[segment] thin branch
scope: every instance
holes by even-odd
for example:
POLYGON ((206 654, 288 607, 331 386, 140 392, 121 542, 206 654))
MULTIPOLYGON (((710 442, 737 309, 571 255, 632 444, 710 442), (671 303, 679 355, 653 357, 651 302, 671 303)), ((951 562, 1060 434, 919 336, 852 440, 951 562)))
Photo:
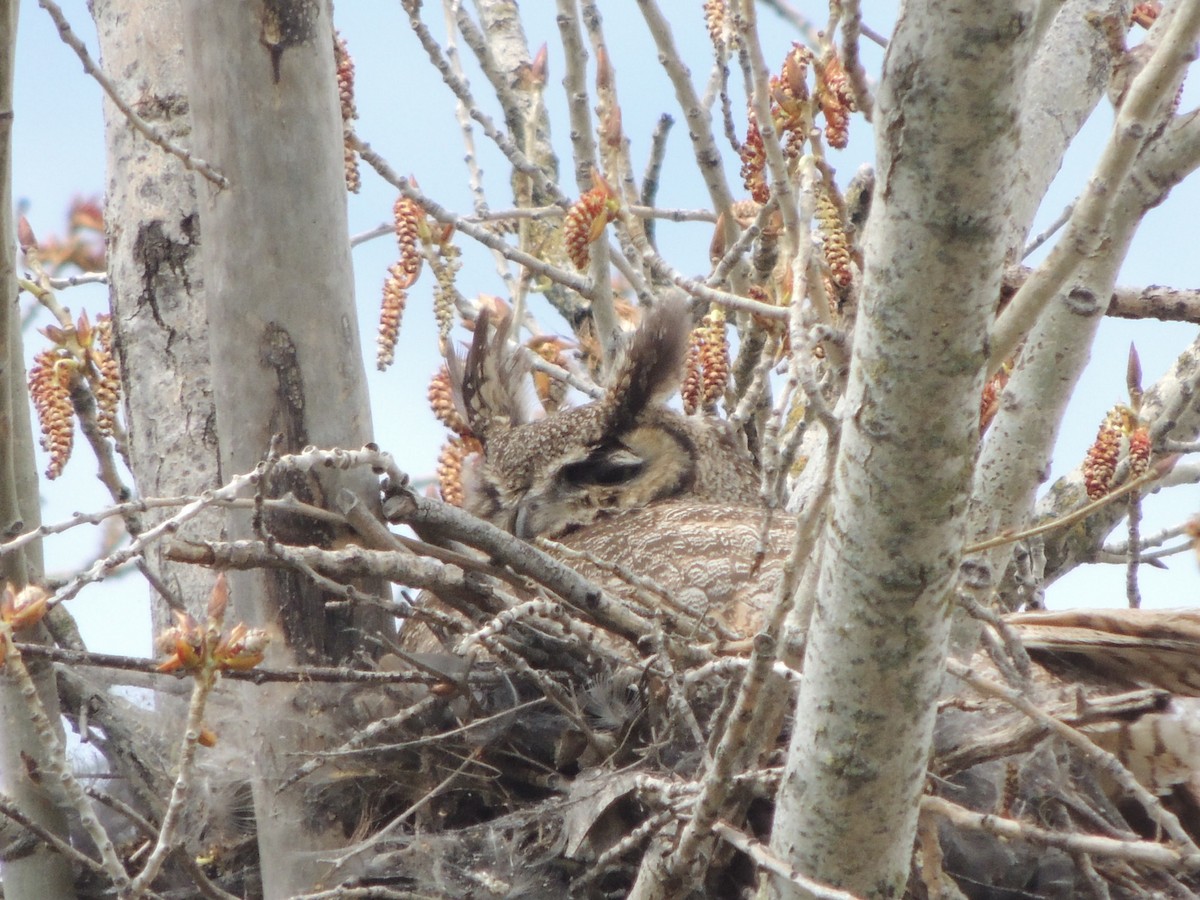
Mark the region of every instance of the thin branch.
POLYGON ((443 54, 442 49, 430 33, 420 17, 420 2, 416 0, 402 0, 402 5, 408 15, 410 25, 432 63, 442 76, 443 80, 480 126, 486 136, 493 141, 516 170, 532 178, 539 189, 548 196, 565 205, 568 200, 555 183, 550 180, 540 166, 530 160, 508 135, 501 131, 482 109, 471 93, 469 85, 454 70, 443 54))
POLYGON ((777 200, 772 198, 760 207, 753 222, 744 229, 733 244, 726 250, 706 281, 706 285, 714 288, 723 283, 729 274, 748 250, 750 246, 764 231, 777 207, 777 200))
POLYGON ((791 882, 817 900, 859 900, 859 896, 816 881, 806 876, 770 852, 768 847, 725 822, 719 821, 713 825, 714 832, 731 845, 746 854, 760 868, 791 882))
MULTIPOLYGON (((455 109, 465 148, 464 162, 468 170, 469 184, 473 197, 476 214, 482 216, 489 210, 483 182, 483 173, 478 161, 474 134, 471 123, 470 109, 461 98, 456 97, 455 109)), ((455 41, 456 20, 464 18, 460 0, 444 0, 443 5, 447 36, 445 52, 451 70, 464 84, 468 84, 461 62, 455 41)), ((517 286, 513 275, 502 254, 493 251, 497 272, 510 296, 517 296, 517 286)))
MULTIPOLYGON (((444 780, 405 810, 396 816, 385 826, 365 840, 347 850, 333 860, 335 868, 339 868, 355 856, 370 849, 410 817, 418 812, 444 791, 471 765, 477 764, 484 748, 480 747, 473 750, 460 766, 448 775, 444 780)), ((324 894, 302 895, 293 900, 305 900, 306 896, 314 898, 324 896, 342 896, 336 893, 324 894)))
POLYGON ((385 514, 392 520, 436 530, 492 555, 497 563, 510 566, 516 571, 532 578, 556 593, 566 601, 612 631, 636 644, 643 637, 652 633, 657 626, 634 612, 607 592, 599 589, 573 570, 513 536, 459 509, 418 495, 410 490, 391 495, 385 503, 385 514))
POLYGON ((1034 721, 1071 745, 1096 768, 1113 779, 1125 793, 1137 800, 1152 820, 1181 847, 1186 854, 1200 859, 1200 850, 1174 814, 1168 811, 1156 797, 1140 783, 1116 757, 1101 748, 1081 732, 1042 710, 1019 692, 978 675, 971 668, 952 658, 946 662, 948 672, 985 695, 1001 699, 1020 711, 1034 721))
POLYGON ((154 880, 166 859, 179 845, 182 839, 179 832, 186 800, 192 791, 195 774, 195 758, 201 740, 204 708, 218 676, 217 666, 209 659, 194 681, 178 762, 178 771, 154 847, 142 870, 133 881, 129 890, 129 896, 136 897, 145 891, 154 880))
MULTIPOLYGON (((651 137, 650 151, 643 174, 640 200, 643 207, 653 207, 656 199, 670 131, 674 124, 674 118, 667 113, 663 113, 658 120, 651 137)), ((648 221, 644 226, 647 240, 652 246, 654 242, 655 226, 653 221, 648 221)), ((631 207, 629 211, 638 216, 637 207, 631 207)))
POLYGON ((402 194, 417 202, 434 219, 444 224, 452 225, 459 231, 483 245, 502 254, 510 260, 524 266, 536 275, 540 275, 590 299, 594 293, 590 281, 574 273, 545 262, 537 257, 513 247, 491 231, 449 211, 415 188, 408 179, 400 177, 383 158, 366 143, 355 137, 352 141, 352 146, 369 165, 386 181, 391 184, 402 194))
POLYGON ((636 0, 657 47, 660 61, 674 88, 676 97, 687 123, 699 171, 704 180, 717 215, 726 215, 726 222, 732 222, 731 213, 732 197, 721 163, 721 158, 711 127, 711 117, 696 92, 687 66, 683 62, 674 41, 669 22, 653 0, 636 0))
POLYGON ((1148 471, 1139 477, 1117 488, 1110 493, 1079 508, 1072 512, 1021 531, 1005 533, 965 547, 963 551, 964 556, 1012 543, 1072 525, 1108 506, 1118 499, 1143 488, 1162 478, 1174 461, 1171 457, 1160 461, 1148 471))
POLYGON ((1097 857, 1174 871, 1194 871, 1200 868, 1200 857, 1193 853, 1185 854, 1161 844, 1147 841, 1128 841, 1093 835, 1052 831, 1022 822, 993 815, 986 815, 968 810, 940 797, 926 796, 921 799, 921 809, 937 815, 958 827, 992 834, 1001 838, 1063 849, 1073 853, 1084 853, 1097 857))
POLYGON ((784 257, 790 262, 793 255, 802 247, 796 195, 788 169, 787 163, 771 113, 770 72, 767 66, 758 34, 755 0, 741 0, 740 36, 747 51, 743 58, 753 111, 761 134, 771 176, 771 194, 776 199, 784 227, 784 257))
POLYGON ((1031 241, 1026 245, 1022 252, 1021 259, 1025 259, 1039 248, 1064 226, 1070 219, 1076 205, 1076 201, 1072 201, 1062 211, 1059 216, 1031 241))
POLYGON ((75 862, 104 876, 109 874, 102 863, 93 859, 22 813, 18 805, 10 797, 0 794, 0 813, 19 825, 50 847, 75 862))
POLYGON ((56 290, 62 290, 67 288, 89 284, 108 284, 108 272, 87 272, 82 274, 63 277, 49 277, 46 282, 50 288, 56 290))
POLYGON ((131 883, 110 837, 99 820, 89 798, 67 763, 66 752, 55 725, 42 705, 38 692, 21 654, 12 641, 12 632, 8 623, 0 620, 0 644, 9 648, 5 662, 5 672, 14 681, 26 703, 26 708, 44 752, 36 762, 42 768, 41 777, 49 779, 62 790, 72 807, 79 815, 84 829, 99 851, 105 873, 119 891, 124 891, 131 883))
POLYGON ((842 37, 842 64, 847 74, 855 104, 868 122, 872 122, 874 105, 866 74, 859 55, 859 38, 863 32, 862 15, 860 0, 840 0, 842 37))
POLYGON ((761 0, 762 5, 772 10, 796 29, 810 47, 817 47, 820 42, 820 33, 818 27, 807 17, 786 0, 761 0))
POLYGON ((991 348, 988 375, 998 371, 1050 301, 1060 292, 1082 261, 1100 248, 1107 232, 1104 227, 1137 156, 1161 118, 1163 107, 1177 88, 1184 71, 1194 55, 1194 43, 1200 28, 1200 0, 1182 0, 1173 13, 1162 41, 1133 82, 1119 109, 1113 130, 1084 194, 1079 198, 1065 232, 1046 261, 1021 288, 995 322, 988 337, 991 348))
MULTIPOLYGON (((1155 285, 1139 287, 1117 285, 1113 289, 1105 314, 1111 317, 1131 319, 1149 319, 1200 324, 1200 290, 1177 288, 1155 285)), ((1006 288, 1014 291, 1020 288, 1031 276, 1034 270, 1028 267, 1015 267, 1005 273, 1004 282, 1006 288)))
POLYGON ((402 709, 397 713, 374 720, 358 731, 337 748, 317 754, 300 765, 298 769, 278 786, 275 792, 280 793, 316 771, 330 759, 350 755, 365 749, 376 749, 371 746, 391 730, 397 728, 412 719, 424 715, 443 701, 440 697, 430 693, 418 701, 402 709))
POLYGON ((85 45, 74 33, 60 7, 51 0, 39 0, 39 4, 52 18, 63 41, 74 51, 81 62, 86 73, 96 80, 105 92, 134 128, 152 143, 179 159, 185 168, 197 172, 221 189, 229 186, 228 179, 208 163, 175 144, 137 114, 131 106, 121 98, 115 86, 92 59, 85 45))
POLYGON ((674 268, 652 249, 647 249, 646 259, 652 271, 657 277, 666 278, 692 296, 704 302, 715 303, 725 308, 752 313, 769 319, 780 320, 788 318, 789 314, 788 308, 765 303, 724 291, 717 290, 697 280, 688 278, 674 268))
POLYGON ((1142 562, 1140 533, 1141 517, 1142 511, 1139 492, 1135 491, 1129 495, 1127 502, 1128 508, 1127 522, 1128 534, 1128 547, 1126 573, 1126 592, 1127 602, 1130 608, 1141 608, 1141 598, 1138 580, 1139 568, 1142 562))

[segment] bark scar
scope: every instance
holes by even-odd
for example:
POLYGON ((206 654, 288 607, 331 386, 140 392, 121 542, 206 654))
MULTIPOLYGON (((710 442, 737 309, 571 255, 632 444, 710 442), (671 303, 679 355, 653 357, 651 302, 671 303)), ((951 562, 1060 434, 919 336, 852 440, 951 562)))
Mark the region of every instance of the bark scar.
POLYGON ((269 322, 265 328, 260 343, 259 360, 263 367, 274 371, 277 379, 276 402, 272 417, 271 428, 272 432, 282 432, 285 437, 285 446, 288 451, 294 451, 308 444, 305 416, 305 399, 302 376, 296 348, 287 330, 275 322, 269 322))
POLYGON ((311 42, 315 38, 316 29, 315 25, 319 12, 318 0, 265 0, 263 8, 260 37, 260 43, 267 49, 270 56, 274 83, 279 84, 281 76, 281 61, 285 50, 311 42))
POLYGON ((153 220, 145 223, 139 227, 132 254, 140 265, 142 280, 142 290, 138 302, 148 307, 155 322, 161 327, 166 327, 159 310, 156 285, 162 270, 168 267, 174 275, 181 280, 185 291, 191 293, 189 274, 191 259, 198 244, 199 232, 197 217, 193 214, 185 217, 179 222, 179 229, 182 240, 175 241, 168 235, 161 220, 153 220))

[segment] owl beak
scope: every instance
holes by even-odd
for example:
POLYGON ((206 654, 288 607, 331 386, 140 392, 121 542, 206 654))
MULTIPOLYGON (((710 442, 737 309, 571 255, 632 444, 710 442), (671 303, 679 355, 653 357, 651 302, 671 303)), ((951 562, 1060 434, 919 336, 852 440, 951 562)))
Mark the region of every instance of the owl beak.
POLYGON ((537 523, 538 504, 534 502, 524 501, 518 504, 513 523, 512 533, 523 540, 530 540, 538 534, 537 523))

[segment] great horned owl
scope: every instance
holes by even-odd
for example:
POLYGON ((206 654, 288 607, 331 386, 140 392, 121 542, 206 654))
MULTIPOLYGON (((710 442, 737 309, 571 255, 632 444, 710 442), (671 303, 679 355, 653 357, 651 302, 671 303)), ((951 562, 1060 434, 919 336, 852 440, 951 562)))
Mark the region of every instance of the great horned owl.
MULTIPOLYGON (((464 460, 462 479, 465 508, 480 518, 523 539, 551 538, 560 543, 555 553, 585 576, 648 615, 665 617, 674 631, 714 641, 750 636, 778 581, 791 523, 769 533, 764 549, 758 466, 728 422, 709 415, 683 415, 665 405, 679 386, 691 327, 685 302, 668 300, 647 311, 613 370, 611 382, 599 400, 546 416, 536 404, 523 358, 508 342, 509 319, 493 324, 485 311, 476 320, 474 339, 465 360, 448 359, 457 407, 483 451, 464 460), (649 584, 631 585, 629 574, 649 584)), ((432 650, 437 642, 421 621, 407 624, 402 642, 408 649, 432 650)))
POLYGON ((508 321, 500 322, 493 336, 486 312, 477 320, 475 337, 464 364, 451 360, 452 380, 457 383, 465 420, 484 448, 483 456, 468 459, 463 476, 466 509, 522 538, 562 536, 614 514, 680 498, 706 503, 752 505, 757 502, 759 478, 753 460, 727 423, 710 416, 685 416, 668 408, 664 403, 679 386, 689 333, 688 312, 683 301, 665 301, 649 311, 628 346, 602 399, 539 419, 529 402, 522 359, 507 343, 508 321))
MULTIPOLYGON (((765 523, 756 468, 727 425, 715 419, 682 416, 664 405, 677 384, 688 331, 683 307, 665 304, 650 312, 632 340, 602 399, 539 419, 531 406, 519 357, 505 345, 507 322, 494 326, 482 316, 468 357, 454 371, 463 415, 484 449, 464 470, 467 509, 521 538, 553 537, 552 553, 660 625, 663 632, 711 644, 716 652, 738 648, 717 642, 754 634, 779 584, 796 526, 782 514, 765 523)), ((1026 614, 1007 618, 1035 660, 1021 692, 1110 752, 1179 816, 1190 810, 1186 828, 1200 834, 1200 614, 1158 615, 1132 610, 1113 613, 1026 614)), ((1070 832, 1152 830, 1124 796, 1082 763, 1083 754, 1048 735, 1045 726, 995 698, 954 682, 941 707, 932 767, 931 792, 972 810, 1070 832)), ((944 867, 967 896, 1073 896, 1091 882, 1070 857, 943 823, 939 838, 944 867)), ((713 666, 707 676, 695 667, 679 680, 691 709, 707 712, 706 679, 726 670, 713 666)), ((410 653, 439 649, 430 631, 407 627, 401 647, 410 653)), ((979 654, 971 667, 1002 682, 1011 669, 979 654)), ((604 670, 594 651, 602 641, 571 646, 591 673, 604 670)), ((555 759, 574 759, 570 730, 554 733, 555 759)), ((552 669, 559 661, 533 642, 531 656, 552 669)), ((620 644, 623 661, 648 653, 647 646, 620 644)), ((649 688, 632 707, 631 721, 656 696, 649 688)), ((513 578, 519 599, 537 596, 536 589, 513 578)), ((591 682, 578 692, 584 709, 598 689, 591 682)), ((654 674, 646 683, 665 690, 654 674)), ((641 674, 648 664, 623 668, 641 674)))

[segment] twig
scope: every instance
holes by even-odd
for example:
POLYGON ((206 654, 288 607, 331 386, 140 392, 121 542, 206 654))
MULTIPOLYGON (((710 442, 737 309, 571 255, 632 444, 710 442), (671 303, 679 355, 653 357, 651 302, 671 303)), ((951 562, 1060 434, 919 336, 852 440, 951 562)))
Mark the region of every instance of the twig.
POLYGON ((363 141, 355 137, 351 139, 353 148, 386 181, 396 187, 399 192, 415 201, 432 217, 443 224, 452 225, 459 231, 481 244, 502 254, 508 259, 529 269, 533 274, 542 276, 580 294, 589 300, 593 292, 589 280, 545 262, 537 257, 511 246, 494 233, 449 211, 415 188, 408 179, 400 177, 382 157, 363 141))
POLYGON ((1142 561, 1141 554, 1140 533, 1141 515, 1142 511, 1139 492, 1134 491, 1129 494, 1127 501, 1128 509, 1127 520, 1128 536, 1128 546, 1126 576, 1126 591, 1127 601, 1130 608, 1141 608, 1141 599, 1138 581, 1139 568, 1142 561))
POLYGON ((546 360, 530 348, 523 345, 521 349, 532 369, 542 372, 567 384, 584 395, 592 399, 597 399, 603 396, 604 391, 593 382, 582 378, 567 369, 556 365, 546 360))
POLYGON ((1200 25, 1200 0, 1184 0, 1176 7, 1159 46, 1134 79, 1118 111, 1113 130, 1084 194, 1079 198, 1064 233, 1046 261, 1022 287, 995 322, 988 337, 991 348, 988 371, 989 376, 999 370, 1050 300, 1064 287, 1083 259, 1092 254, 1107 234, 1104 227, 1139 151, 1153 132, 1164 104, 1174 91, 1194 54, 1192 48, 1200 25))
MULTIPOLYGON (((174 854, 175 860, 193 880, 201 896, 213 900, 240 900, 237 896, 222 889, 207 876, 195 858, 184 847, 174 854)), ((122 815, 132 823, 142 835, 152 841, 156 836, 156 826, 128 804, 113 796, 92 788, 87 788, 88 795, 122 815)))
POLYGON ((443 701, 434 694, 427 694, 425 697, 394 714, 372 721, 354 734, 338 748, 312 757, 301 765, 298 769, 278 786, 276 794, 285 790, 319 769, 330 758, 348 755, 365 748, 392 729, 396 728, 413 718, 424 715, 443 701))
POLYGON ((705 610, 699 609, 670 594, 664 587, 652 579, 639 575, 626 566, 612 562, 585 551, 578 550, 544 537, 536 537, 533 542, 538 547, 549 552, 556 558, 575 563, 584 562, 606 574, 614 576, 638 591, 648 609, 669 609, 678 611, 693 621, 697 629, 702 623, 710 624, 718 636, 727 641, 738 636, 718 621, 705 622, 705 610))
POLYGON ((46 283, 51 289, 58 290, 89 284, 108 284, 108 276, 106 272, 87 272, 82 274, 63 277, 48 277, 46 283))
POLYGON ((130 885, 129 896, 136 897, 145 891, 156 877, 168 855, 176 849, 181 839, 179 832, 186 799, 192 790, 195 773, 195 757, 200 744, 205 705, 218 676, 218 670, 214 661, 209 658, 195 678, 178 760, 178 771, 154 847, 141 871, 130 885))
POLYGON ((753 222, 738 236, 736 241, 726 250, 706 281, 706 285, 715 288, 725 280, 729 273, 763 231, 777 207, 777 200, 772 198, 760 207, 753 222))
POLYGON ((764 6, 772 10, 799 31, 806 43, 813 47, 818 46, 820 42, 820 35, 819 30, 810 19, 802 14, 790 3, 785 0, 762 0, 764 6))
MULTIPOLYGON (((97 476, 115 503, 120 503, 128 499, 134 492, 122 482, 114 455, 114 444, 100 427, 97 416, 98 412, 95 396, 89 380, 80 379, 73 387, 70 393, 70 400, 78 421, 80 429, 96 457, 99 468, 97 476)), ((135 535, 140 530, 132 510, 123 515, 128 532, 135 535)), ((129 462, 126 454, 122 452, 126 466, 129 462)))
POLYGON ((385 826, 373 835, 348 850, 333 860, 335 868, 339 868, 355 856, 369 849, 448 788, 469 766, 477 762, 483 751, 481 747, 475 749, 462 763, 441 782, 421 798, 395 817, 385 826))
POLYGON ((509 534, 454 507, 405 491, 389 498, 385 505, 385 512, 391 519, 436 530, 492 555, 497 563, 509 566, 552 590, 569 603, 616 633, 636 644, 644 636, 652 632, 653 624, 634 613, 618 600, 589 582, 576 572, 509 534))
POLYGON ((469 111, 470 115, 480 126, 486 136, 494 142, 515 169, 532 178, 544 193, 565 204, 566 198, 540 167, 526 157, 510 138, 497 127, 472 96, 469 86, 454 71, 420 17, 420 0, 402 0, 402 5, 409 18, 410 25, 432 63, 442 76, 443 80, 469 111))
POLYGON ((183 524, 201 513, 218 499, 232 500, 246 486, 252 484, 257 475, 251 474, 236 476, 224 487, 214 490, 206 491, 195 500, 190 502, 172 517, 167 518, 136 536, 129 545, 97 561, 57 591, 48 604, 54 606, 75 596, 88 584, 103 580, 109 573, 142 554, 146 546, 165 535, 177 531, 183 524))
POLYGON ((18 550, 27 545, 50 535, 59 534, 81 525, 97 525, 109 518, 116 516, 123 517, 129 513, 144 512, 150 509, 167 508, 181 506, 195 499, 188 497, 173 498, 137 499, 120 503, 92 513, 75 512, 70 519, 50 525, 44 525, 11 538, 0 545, 0 557, 18 550))
POLYGON ((1117 488, 1105 496, 1093 501, 1068 514, 1018 532, 1004 533, 974 544, 969 545, 963 549, 964 556, 1023 540, 1061 528, 1067 527, 1097 512, 1115 501, 1152 483, 1163 477, 1173 462, 1173 457, 1161 461, 1141 476, 1117 488))
POLYGON ((732 197, 721 162, 721 156, 711 129, 711 117, 696 93, 688 68, 683 62, 674 41, 669 22, 653 0, 636 0, 657 47, 660 61, 674 88, 677 101, 684 115, 698 168, 707 188, 716 214, 726 216, 727 223, 732 223, 731 213, 732 197))
POLYGON ((656 276, 668 279, 689 294, 698 299, 710 303, 715 303, 725 308, 748 312, 775 320, 783 320, 789 316, 788 308, 764 303, 745 297, 712 288, 701 282, 688 278, 676 270, 652 249, 648 248, 646 252, 646 259, 652 271, 656 276))
POLYGON ((842 38, 842 64, 847 74, 855 104, 869 123, 873 120, 873 101, 866 74, 859 55, 859 39, 863 30, 860 0, 840 0, 842 38))
POLYGON ((119 892, 123 892, 131 883, 111 839, 98 818, 89 798, 66 762, 66 752, 58 733, 42 704, 35 685, 21 654, 12 641, 12 632, 8 623, 0 620, 0 643, 8 648, 5 664, 5 672, 14 682, 25 702, 28 715, 33 724, 44 752, 36 762, 43 769, 41 776, 51 781, 62 790, 74 810, 79 814, 83 827, 99 851, 104 871, 119 892))
POLYGON ((0 793, 0 813, 19 825, 50 847, 72 860, 102 875, 109 875, 108 871, 103 864, 73 847, 69 842, 65 841, 24 814, 12 799, 0 793))
POLYGON ((940 816, 958 827, 989 833, 1008 840, 1016 840, 1114 860, 1161 869, 1193 871, 1200 868, 1200 857, 1193 852, 1185 854, 1161 844, 1147 841, 1128 841, 1099 836, 1051 831, 1026 823, 993 815, 985 815, 966 809, 940 797, 926 796, 921 799, 921 809, 940 816))
MULTIPOLYGON (((657 196, 661 173, 666 151, 668 137, 675 120, 670 114, 663 113, 659 118, 651 137, 650 151, 642 179, 640 198, 641 204, 646 207, 654 207, 657 196)), ((648 220, 644 226, 647 241, 653 246, 655 235, 655 223, 648 220)), ((631 207, 631 213, 636 208, 631 207)))
POLYGON ((52 18, 63 41, 75 52, 87 74, 97 81, 105 92, 134 128, 150 141, 181 161, 185 168, 197 172, 221 189, 229 186, 228 179, 203 159, 195 157, 187 150, 177 146, 137 114, 130 105, 121 98, 115 86, 104 74, 92 59, 85 45, 73 32, 60 7, 51 0, 39 0, 39 4, 52 18))
POLYGON ((763 844, 723 821, 718 821, 713 826, 713 831, 724 840, 750 857, 758 867, 787 880, 818 900, 859 900, 859 896, 816 881, 808 877, 776 856, 763 844))
POLYGON ((1126 769, 1116 757, 1101 748, 1081 732, 1042 710, 1020 693, 976 674, 971 668, 952 658, 946 661, 947 671, 985 695, 1003 700, 1071 745, 1095 767, 1113 779, 1130 796, 1136 798, 1151 819, 1178 844, 1188 856, 1196 856, 1200 862, 1200 850, 1174 815, 1126 769))
MULTIPOLYGON (((1149 536, 1141 537, 1139 544, 1140 551, 1144 558, 1148 558, 1146 552, 1149 548, 1160 547, 1170 540, 1186 534, 1188 530, 1187 523, 1164 529, 1149 536)), ((1108 544, 1101 548, 1101 552, 1123 559, 1127 558, 1129 551, 1128 541, 1111 544, 1108 544)), ((1172 553, 1180 551, 1178 547, 1170 549, 1172 553)), ((1181 452, 1171 448, 1168 452, 1181 452)))
MULTIPOLYGON (((464 162, 468 169, 470 189, 474 199, 474 207, 477 215, 486 215, 488 207, 483 181, 483 174, 478 162, 469 108, 460 97, 456 97, 456 115, 462 134, 465 152, 464 162)), ((464 85, 468 84, 460 59, 455 41, 456 20, 462 16, 461 0, 443 0, 447 37, 444 50, 450 69, 464 85)), ((509 296, 517 296, 516 282, 502 254, 493 251, 497 272, 507 289, 509 296)))
MULTIPOLYGON (((1141 287, 1117 285, 1113 289, 1105 314, 1109 317, 1135 319, 1154 319, 1160 321, 1174 321, 1200 324, 1200 290, 1175 288, 1156 285, 1141 287)), ((1005 287, 1015 291, 1031 277, 1033 270, 1024 266, 1010 268, 1004 275, 1005 287)), ((1192 449, 1171 452, 1196 452, 1194 444, 1192 449)))
MULTIPOLYGON (((746 51, 743 63, 750 90, 750 100, 761 134, 771 176, 771 194, 776 200, 782 219, 784 231, 783 255, 788 262, 803 247, 797 204, 797 197, 792 185, 787 163, 771 113, 770 74, 758 36, 755 0, 740 0, 741 15, 737 20, 742 26, 739 31, 746 51)), ((797 298, 803 294, 792 294, 797 298)))
POLYGON ((611 847, 602 852, 583 874, 571 883, 572 895, 579 896, 585 895, 583 889, 604 874, 611 865, 627 853, 636 848, 663 829, 674 817, 673 811, 661 810, 648 818, 625 835, 611 847))
POLYGON ((1037 250, 1066 224, 1070 220, 1076 205, 1076 201, 1071 201, 1061 212, 1058 217, 1031 241, 1026 245, 1022 252, 1021 259, 1025 259, 1037 250))

